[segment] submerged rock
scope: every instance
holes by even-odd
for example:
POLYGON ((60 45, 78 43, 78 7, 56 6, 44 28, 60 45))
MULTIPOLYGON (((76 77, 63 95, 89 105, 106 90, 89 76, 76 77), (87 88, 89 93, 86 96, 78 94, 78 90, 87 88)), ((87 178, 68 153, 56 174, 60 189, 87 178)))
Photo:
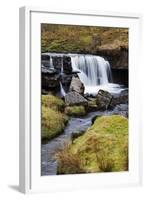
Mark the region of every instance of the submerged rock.
POLYGON ((96 103, 99 110, 104 110, 108 109, 109 106, 113 97, 109 92, 103 90, 99 90, 99 91, 96 97, 96 103))
POLYGON ((88 104, 88 102, 83 96, 76 92, 70 92, 66 94, 65 97, 65 104, 69 106, 72 105, 80 105, 87 106, 88 104))
POLYGON ((73 77, 72 76, 72 80, 70 86, 70 91, 74 91, 82 95, 84 94, 85 87, 84 86, 84 85, 79 78, 73 77))

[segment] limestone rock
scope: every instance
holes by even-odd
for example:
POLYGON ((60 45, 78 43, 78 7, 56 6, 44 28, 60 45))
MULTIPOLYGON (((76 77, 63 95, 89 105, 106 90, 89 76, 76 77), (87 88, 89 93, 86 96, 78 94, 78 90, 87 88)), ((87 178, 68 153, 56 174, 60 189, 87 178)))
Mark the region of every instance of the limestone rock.
POLYGON ((87 106, 88 105, 88 101, 82 96, 78 93, 76 92, 70 92, 66 94, 65 97, 65 101, 66 105, 69 105, 67 106, 72 105, 80 105, 87 106))
POLYGON ((112 95, 108 92, 103 90, 99 90, 99 91, 96 97, 96 103, 99 110, 106 110, 109 106, 111 102, 112 98, 112 95))
POLYGON ((82 95, 84 94, 84 89, 85 89, 84 85, 79 78, 73 77, 72 76, 72 80, 70 86, 70 91, 74 91, 82 95))

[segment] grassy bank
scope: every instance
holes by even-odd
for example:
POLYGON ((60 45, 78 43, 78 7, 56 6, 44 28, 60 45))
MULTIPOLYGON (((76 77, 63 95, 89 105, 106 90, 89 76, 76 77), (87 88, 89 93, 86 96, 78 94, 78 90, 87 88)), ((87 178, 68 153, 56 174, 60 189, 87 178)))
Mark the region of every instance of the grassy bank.
POLYGON ((42 126, 41 134, 42 140, 48 140, 56 136, 62 132, 63 131, 66 124, 68 120, 68 117, 63 113, 64 109, 64 101, 59 98, 52 95, 42 95, 42 113, 41 128, 42 126))
POLYGON ((56 156, 58 160, 58 174, 79 173, 103 172, 122 171, 128 170, 128 120, 120 115, 115 115, 111 116, 103 116, 96 119, 94 123, 85 133, 85 134, 72 141, 74 142, 68 146, 62 151, 58 152, 56 156))

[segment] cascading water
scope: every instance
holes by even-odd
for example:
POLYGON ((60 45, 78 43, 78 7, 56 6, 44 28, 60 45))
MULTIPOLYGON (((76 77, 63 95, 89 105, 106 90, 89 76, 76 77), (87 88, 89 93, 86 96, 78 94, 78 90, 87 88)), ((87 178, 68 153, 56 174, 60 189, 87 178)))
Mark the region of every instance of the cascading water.
POLYGON ((107 61, 103 58, 99 56, 92 55, 88 55, 74 54, 76 55, 70 54, 71 59, 72 63, 72 67, 75 71, 77 70, 81 72, 78 75, 80 79, 84 84, 85 88, 85 93, 93 94, 97 94, 97 92, 101 89, 108 91, 112 93, 118 93, 122 90, 120 86, 120 85, 112 83, 112 77, 111 68, 109 62, 107 61))
POLYGON ((53 68, 54 68, 53 64, 53 60, 51 55, 50 58, 50 67, 53 68))
MULTIPOLYGON (((111 93, 119 93, 123 90, 119 84, 117 84, 113 83, 112 78, 111 68, 109 62, 104 59, 103 57, 99 56, 92 55, 78 54, 68 54, 50 53, 45 53, 50 56, 50 66, 53 67, 53 57, 61 57, 61 75, 63 75, 63 55, 68 56, 71 58, 71 62, 73 70, 74 71, 79 71, 78 75, 80 79, 83 83, 85 87, 85 93, 92 94, 97 94, 97 92, 101 89, 108 91, 111 93)), ((61 82, 60 83, 60 87, 61 93, 64 97, 65 93, 65 92, 61 82)))
POLYGON ((66 94, 66 93, 62 85, 61 80, 60 83, 60 91, 62 97, 63 95, 63 98, 66 94))

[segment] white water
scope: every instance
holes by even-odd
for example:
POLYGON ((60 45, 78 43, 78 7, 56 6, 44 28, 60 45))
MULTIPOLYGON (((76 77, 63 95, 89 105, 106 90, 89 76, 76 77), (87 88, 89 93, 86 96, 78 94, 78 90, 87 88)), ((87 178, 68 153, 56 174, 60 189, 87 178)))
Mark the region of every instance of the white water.
POLYGON ((50 67, 53 68, 54 68, 53 63, 52 56, 50 56, 50 67))
POLYGON ((97 94, 97 92, 101 89, 108 91, 111 93, 118 93, 122 90, 123 90, 120 86, 120 85, 112 83, 112 77, 110 65, 108 61, 107 61, 103 58, 99 56, 92 55, 70 54, 72 63, 72 67, 74 71, 80 71, 80 73, 78 75, 80 79, 84 84, 85 88, 85 93, 93 94, 97 94))
POLYGON ((62 97, 63 95, 63 98, 66 94, 66 93, 62 85, 61 80, 60 83, 60 91, 62 97))
MULTIPOLYGON (((63 56, 65 55, 70 56, 72 65, 73 71, 79 71, 78 75, 80 79, 83 83, 85 87, 85 92, 83 93, 93 94, 97 94, 97 92, 101 89, 105 90, 111 93, 119 93, 124 89, 118 84, 113 83, 112 78, 111 68, 109 62, 107 61, 102 57, 93 55, 75 54, 69 54, 49 53, 44 53, 50 56, 50 66, 54 68, 52 60, 52 57, 57 56, 62 58, 61 65, 61 75, 63 75, 63 56)), ((65 92, 61 82, 60 83, 60 91, 63 96, 65 96, 65 92)))

